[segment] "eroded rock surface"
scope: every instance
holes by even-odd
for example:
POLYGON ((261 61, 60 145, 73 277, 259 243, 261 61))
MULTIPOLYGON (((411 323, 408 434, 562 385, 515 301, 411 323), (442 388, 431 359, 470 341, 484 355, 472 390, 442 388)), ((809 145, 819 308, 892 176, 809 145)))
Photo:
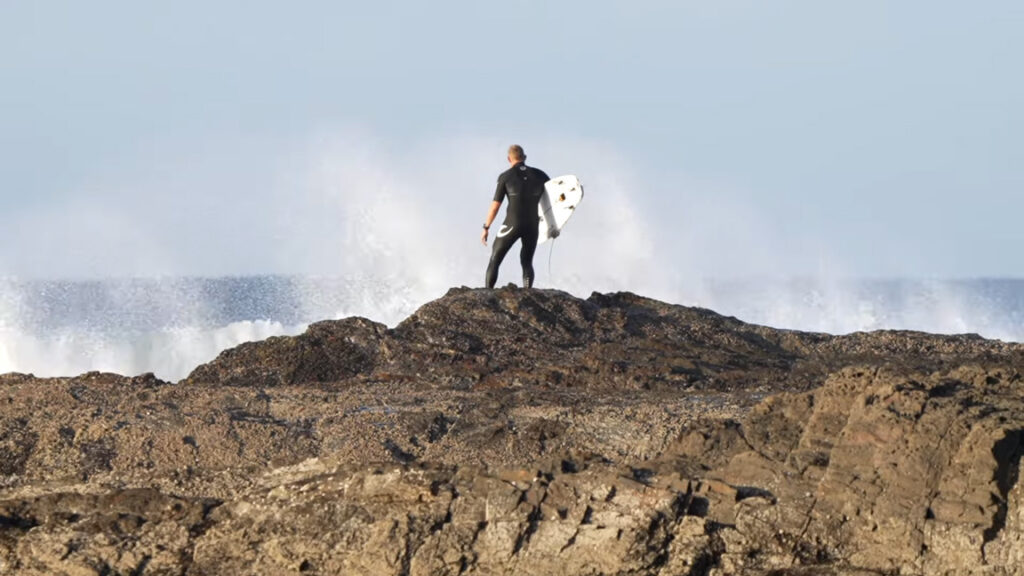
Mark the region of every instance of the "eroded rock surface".
POLYGON ((103 374, 47 380, 13 374, 0 377, 0 574, 778 574, 879 574, 1024 575, 1024 491, 1019 482, 1024 444, 1024 346, 970 337, 887 331, 836 337, 753 326, 703 310, 674 306, 628 294, 594 295, 585 301, 553 290, 456 290, 426 305, 394 329, 359 318, 313 324, 304 335, 243 345, 198 368, 180 384, 103 374))

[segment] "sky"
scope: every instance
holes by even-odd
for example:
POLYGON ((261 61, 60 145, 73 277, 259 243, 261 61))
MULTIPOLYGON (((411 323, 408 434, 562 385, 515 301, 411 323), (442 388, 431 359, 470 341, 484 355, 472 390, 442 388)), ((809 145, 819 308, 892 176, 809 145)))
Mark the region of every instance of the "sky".
MULTIPOLYGON (((628 273, 633 264, 713 277, 817 275, 933 278, 1024 277, 1024 230, 1024 74, 1024 5, 1018 1, 636 1, 268 2, 0 1, 0 229, 0 277, 39 277, 348 273, 354 266, 420 260, 442 251, 483 270, 478 234, 508 143, 522 143, 532 164, 554 173, 578 173, 589 194, 577 217, 577 252, 619 250, 609 274, 628 273), (368 248, 372 259, 346 260, 344 253, 368 248)), ((478 281, 456 273, 448 285, 478 281)))

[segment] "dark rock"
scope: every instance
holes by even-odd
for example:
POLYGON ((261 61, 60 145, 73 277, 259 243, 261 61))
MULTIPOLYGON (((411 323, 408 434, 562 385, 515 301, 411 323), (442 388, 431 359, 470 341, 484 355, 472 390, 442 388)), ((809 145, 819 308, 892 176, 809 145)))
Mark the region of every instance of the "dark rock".
POLYGON ((282 386, 312 382, 335 382, 347 379, 369 370, 374 366, 386 326, 361 318, 349 318, 344 320, 319 322, 311 325, 304 334, 296 337, 273 337, 261 342, 247 343, 221 353, 213 362, 200 366, 189 375, 185 382, 218 383, 224 385, 252 387, 265 387, 282 386))

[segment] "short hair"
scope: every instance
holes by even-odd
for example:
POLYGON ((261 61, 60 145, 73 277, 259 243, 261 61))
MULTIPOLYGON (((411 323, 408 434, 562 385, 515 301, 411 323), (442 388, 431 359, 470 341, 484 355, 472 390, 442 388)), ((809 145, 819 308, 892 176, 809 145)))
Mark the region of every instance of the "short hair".
POLYGON ((513 159, 517 161, 525 161, 526 155, 522 147, 518 144, 514 144, 509 147, 508 152, 508 156, 513 159))

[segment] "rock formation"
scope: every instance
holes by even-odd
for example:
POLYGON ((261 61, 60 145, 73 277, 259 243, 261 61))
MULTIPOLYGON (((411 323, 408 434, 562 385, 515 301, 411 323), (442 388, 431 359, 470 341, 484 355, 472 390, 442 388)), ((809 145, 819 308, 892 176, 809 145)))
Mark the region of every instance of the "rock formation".
POLYGON ((595 294, 584 300, 554 290, 454 290, 392 329, 359 317, 314 324, 301 336, 273 338, 226 351, 179 383, 95 373, 48 380, 17 374, 0 375, 0 574, 131 574, 135 575, 310 574, 425 575, 553 574, 768 575, 833 574, 1024 575, 1024 491, 1019 482, 1024 444, 1024 346, 970 337, 891 331, 834 336, 757 327, 707 311, 661 303, 629 294, 595 294))

